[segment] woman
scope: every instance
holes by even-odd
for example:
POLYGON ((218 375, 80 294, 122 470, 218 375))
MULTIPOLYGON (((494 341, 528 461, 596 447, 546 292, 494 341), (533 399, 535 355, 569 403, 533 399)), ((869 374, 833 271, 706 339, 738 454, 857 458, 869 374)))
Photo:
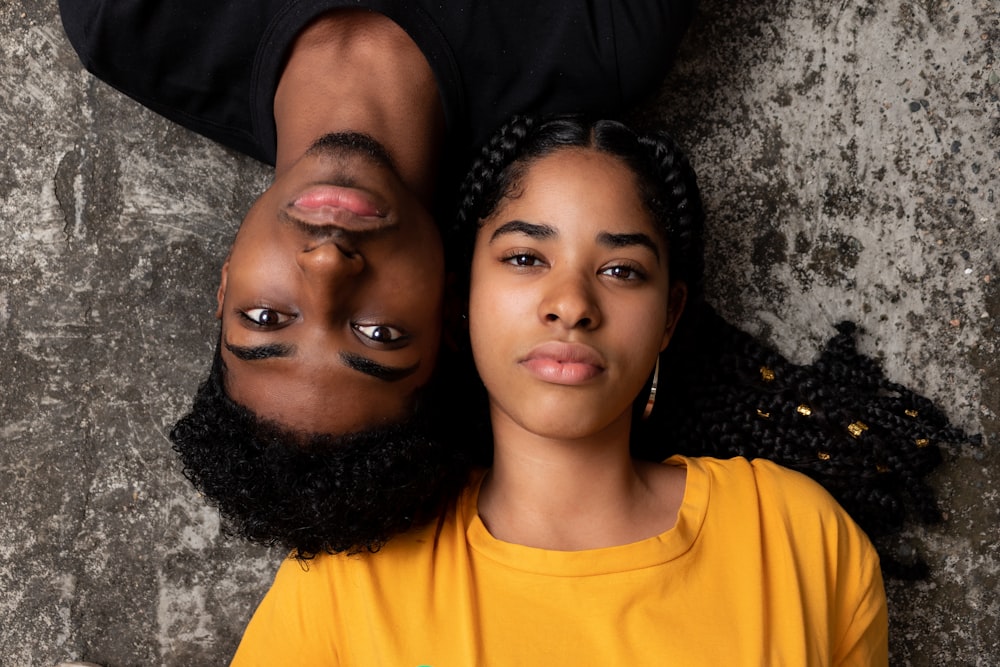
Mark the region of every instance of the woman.
POLYGON ((248 628, 233 664, 390 664, 394 665, 561 664, 887 664, 887 618, 878 559, 867 537, 816 482, 768 462, 673 457, 661 464, 634 457, 633 422, 658 408, 656 394, 671 379, 659 365, 687 302, 697 301, 701 266, 701 211, 693 176, 678 148, 662 136, 640 137, 618 123, 559 120, 539 125, 517 121, 502 132, 471 175, 460 220, 476 222, 469 296, 469 329, 473 355, 488 396, 494 459, 486 473, 474 474, 457 500, 436 521, 393 538, 377 553, 322 555, 308 562, 286 561, 248 628))

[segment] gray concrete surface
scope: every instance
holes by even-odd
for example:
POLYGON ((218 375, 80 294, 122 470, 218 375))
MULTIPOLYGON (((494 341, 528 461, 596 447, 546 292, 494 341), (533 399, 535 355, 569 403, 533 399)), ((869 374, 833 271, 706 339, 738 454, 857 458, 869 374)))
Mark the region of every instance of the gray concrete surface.
MULTIPOLYGON (((164 432, 184 408, 207 362, 215 327, 211 315, 217 272, 237 220, 266 180, 266 169, 159 119, 83 72, 63 35, 52 2, 5 0, 0 5, 0 441, 0 664, 6 667, 85 659, 109 666, 225 664, 282 554, 248 546, 223 535, 216 515, 182 479, 164 432)), ((956 422, 986 437, 980 449, 951 448, 934 482, 949 519, 943 526, 907 531, 903 543, 929 556, 932 579, 913 585, 889 584, 894 665, 1000 665, 1000 483, 996 442, 1000 409, 1000 62, 1000 7, 995 0, 761 0, 743 3, 703 0, 701 15, 652 113, 677 131, 699 170, 711 218, 710 291, 724 313, 798 359, 807 359, 840 318, 863 324, 862 349, 883 359, 893 379, 914 386, 941 403, 956 422)))

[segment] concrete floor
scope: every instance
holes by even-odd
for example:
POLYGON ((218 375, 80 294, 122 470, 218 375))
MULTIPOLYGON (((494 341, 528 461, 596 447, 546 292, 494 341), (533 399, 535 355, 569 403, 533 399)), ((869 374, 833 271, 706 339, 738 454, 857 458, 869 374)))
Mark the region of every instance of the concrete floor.
MULTIPOLYGON (((218 269, 237 222, 267 179, 267 169, 165 122, 84 73, 62 34, 52 1, 4 0, 0 5, 0 365, 5 379, 0 404, 0 660, 5 667, 84 659, 110 666, 225 664, 282 555, 226 538, 215 515, 181 477, 165 433, 184 408, 207 365, 215 326, 211 316, 218 269)), ((861 348, 883 359, 891 377, 935 398, 962 427, 985 435, 981 448, 951 448, 934 482, 949 520, 941 526, 907 532, 905 541, 928 556, 934 572, 926 583, 889 585, 894 665, 1000 665, 1000 470, 996 442, 1000 421, 1000 61, 1000 7, 995 0, 761 0, 743 3, 703 0, 703 11, 653 112, 679 135, 699 170, 710 216, 710 293, 723 312, 800 361, 808 358, 840 318, 862 323, 861 348)))

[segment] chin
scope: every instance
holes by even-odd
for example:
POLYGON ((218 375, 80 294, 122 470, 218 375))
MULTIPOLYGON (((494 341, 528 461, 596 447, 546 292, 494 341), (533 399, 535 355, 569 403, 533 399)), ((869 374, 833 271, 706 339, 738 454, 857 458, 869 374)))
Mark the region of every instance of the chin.
POLYGON ((605 431, 614 425, 622 418, 630 419, 630 413, 602 418, 592 407, 583 407, 577 406, 541 411, 538 415, 527 416, 517 421, 523 429, 537 436, 557 440, 575 440, 590 437, 605 431))

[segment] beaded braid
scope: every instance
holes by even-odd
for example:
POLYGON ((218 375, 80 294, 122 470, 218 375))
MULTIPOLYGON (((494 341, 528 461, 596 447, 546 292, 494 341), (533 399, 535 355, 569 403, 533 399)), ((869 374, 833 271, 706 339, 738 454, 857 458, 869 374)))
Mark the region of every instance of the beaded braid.
POLYGON ((942 461, 940 443, 967 443, 974 440, 948 422, 943 413, 926 398, 886 378, 876 362, 856 351, 854 324, 845 321, 811 364, 797 365, 724 320, 705 303, 694 312, 685 312, 687 332, 679 332, 665 354, 661 377, 670 378, 661 388, 662 408, 648 423, 638 424, 639 455, 653 459, 668 453, 729 457, 766 458, 804 473, 822 484, 879 546, 887 574, 916 579, 926 575, 926 565, 921 561, 905 563, 888 552, 888 538, 899 531, 907 519, 930 524, 942 519, 926 476, 942 461))
MULTIPOLYGON (((825 487, 873 539, 898 532, 908 517, 930 524, 942 518, 925 476, 941 462, 940 442, 965 443, 972 439, 951 424, 929 400, 887 379, 876 361, 857 352, 854 339, 855 325, 844 321, 813 364, 795 365, 755 338, 726 322, 703 299, 704 214, 694 171, 675 142, 663 133, 640 135, 614 121, 587 122, 577 117, 562 117, 542 122, 517 116, 501 128, 483 151, 462 186, 455 230, 466 254, 461 266, 467 269, 476 230, 505 196, 516 195, 519 180, 531 162, 565 147, 586 147, 620 157, 636 175, 646 207, 664 229, 668 242, 671 279, 687 283, 689 300, 672 342, 662 356, 660 396, 651 420, 634 422, 632 449, 635 456, 658 461, 673 453, 701 456, 765 458, 807 474, 825 487)), ((905 564, 883 552, 883 564, 888 574, 910 578, 927 574, 922 562, 905 564)))

